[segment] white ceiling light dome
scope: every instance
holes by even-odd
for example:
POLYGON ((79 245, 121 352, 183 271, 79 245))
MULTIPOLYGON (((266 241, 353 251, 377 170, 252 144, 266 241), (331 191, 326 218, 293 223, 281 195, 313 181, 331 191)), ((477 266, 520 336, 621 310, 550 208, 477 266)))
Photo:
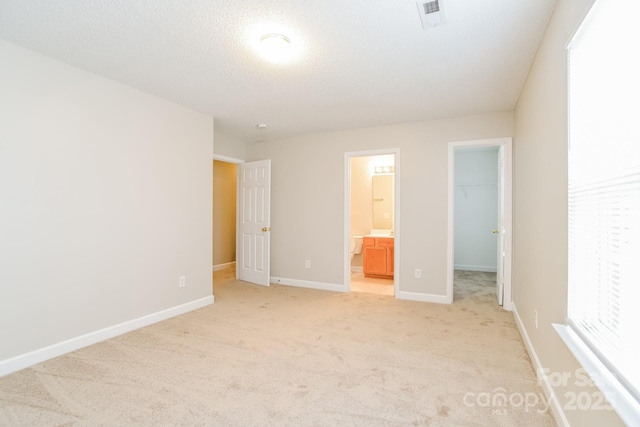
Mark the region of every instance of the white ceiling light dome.
POLYGON ((288 62, 292 59, 293 51, 290 39, 284 35, 275 33, 264 34, 260 39, 260 55, 267 60, 274 63, 283 63, 288 62))

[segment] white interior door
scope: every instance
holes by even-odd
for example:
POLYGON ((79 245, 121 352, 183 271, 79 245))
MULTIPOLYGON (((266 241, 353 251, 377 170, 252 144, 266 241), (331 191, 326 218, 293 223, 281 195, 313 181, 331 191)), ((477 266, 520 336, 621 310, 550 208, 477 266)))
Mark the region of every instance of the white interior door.
POLYGON ((245 281, 269 287, 270 279, 270 197, 271 163, 269 159, 241 164, 239 168, 239 198, 238 221, 239 225, 237 267, 239 279, 245 281))
POLYGON ((504 146, 500 145, 498 153, 498 222, 496 230, 498 231, 497 236, 498 240, 497 249, 497 274, 496 293, 499 306, 503 304, 505 273, 505 187, 504 146))

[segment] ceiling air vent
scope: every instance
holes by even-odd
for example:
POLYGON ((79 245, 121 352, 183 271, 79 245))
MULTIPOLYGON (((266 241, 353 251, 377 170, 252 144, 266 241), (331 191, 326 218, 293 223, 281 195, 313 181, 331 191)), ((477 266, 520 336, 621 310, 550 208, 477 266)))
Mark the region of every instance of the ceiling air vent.
POLYGON ((423 28, 429 28, 434 27, 440 25, 444 23, 444 17, 442 9, 440 0, 419 0, 417 4, 421 21, 423 28))
POLYGON ((439 12, 440 9, 438 0, 434 0, 436 1, 429 1, 422 4, 425 14, 436 13, 434 12, 439 12))

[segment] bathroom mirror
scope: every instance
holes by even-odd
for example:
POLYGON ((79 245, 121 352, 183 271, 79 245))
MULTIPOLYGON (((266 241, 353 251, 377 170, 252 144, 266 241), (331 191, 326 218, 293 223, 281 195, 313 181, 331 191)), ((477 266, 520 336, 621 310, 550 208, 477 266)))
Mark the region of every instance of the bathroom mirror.
POLYGON ((394 176, 393 174, 372 175, 373 210, 373 229, 387 229, 392 230, 394 226, 394 176))

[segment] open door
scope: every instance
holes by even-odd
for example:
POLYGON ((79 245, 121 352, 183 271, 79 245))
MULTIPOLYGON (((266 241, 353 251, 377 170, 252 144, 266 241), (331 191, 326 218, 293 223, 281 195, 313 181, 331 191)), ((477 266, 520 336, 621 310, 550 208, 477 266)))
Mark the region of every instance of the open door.
POLYGON ((269 286, 270 280, 270 196, 271 164, 270 160, 261 160, 263 161, 250 162, 239 165, 239 184, 238 223, 239 227, 238 238, 238 252, 237 261, 238 279, 264 286, 269 286))
POLYGON ((505 273, 505 194, 504 151, 504 146, 500 145, 498 153, 498 223, 496 228, 498 241, 497 244, 497 263, 496 292, 498 304, 502 306, 503 304, 505 273))

